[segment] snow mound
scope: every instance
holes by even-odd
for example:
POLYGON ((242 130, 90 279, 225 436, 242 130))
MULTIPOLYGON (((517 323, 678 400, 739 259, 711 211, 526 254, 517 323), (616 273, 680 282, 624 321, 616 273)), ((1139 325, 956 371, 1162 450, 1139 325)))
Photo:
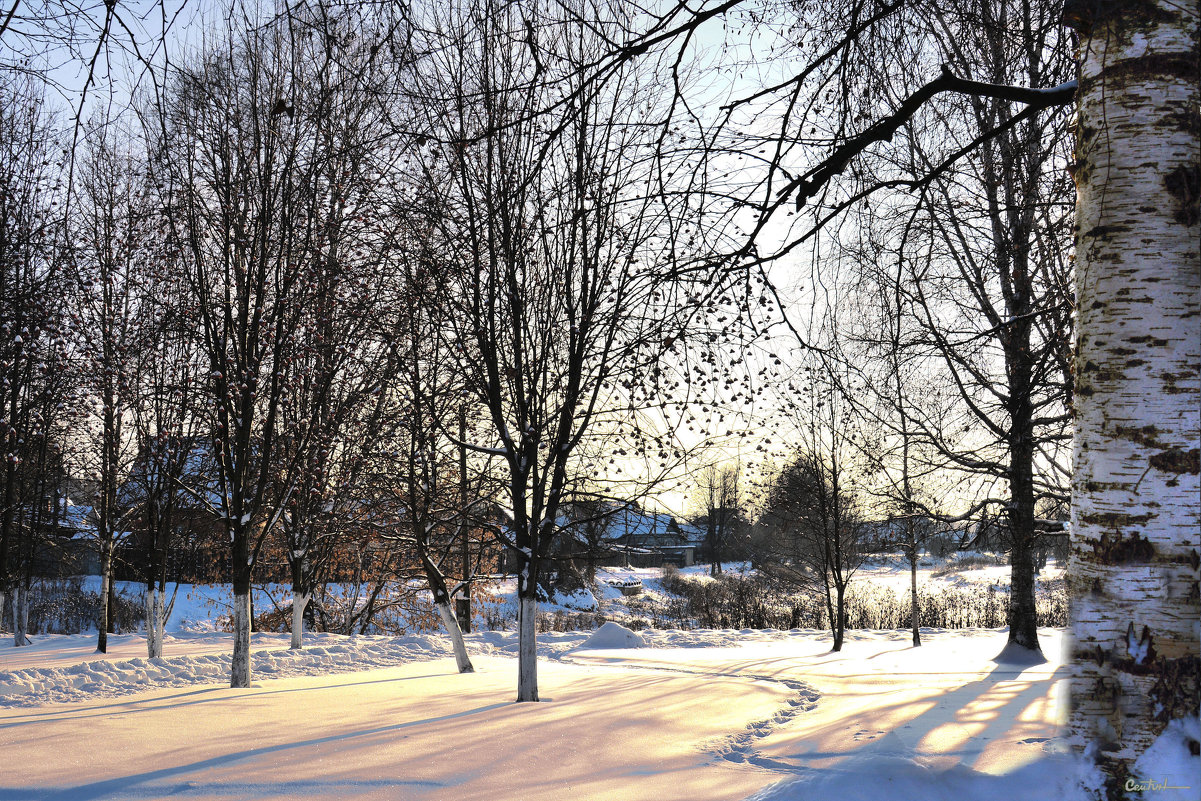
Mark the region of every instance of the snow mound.
POLYGON ((1044 664, 1048 661, 1041 651, 1030 649, 1010 641, 993 660, 996 664, 1026 667, 1044 664))
POLYGON ((617 623, 610 621, 605 623, 579 646, 582 649, 610 649, 641 648, 646 647, 646 643, 642 636, 627 628, 617 623))
MULTIPOLYGON (((52 703, 68 703, 121 696, 158 688, 228 683, 231 657, 226 653, 109 660, 94 660, 61 667, 37 667, 10 671, 0 670, 0 708, 35 706, 52 703)), ((310 676, 391 667, 409 662, 431 660, 453 654, 447 637, 429 635, 340 637, 331 635, 311 635, 311 645, 299 650, 253 649, 251 656, 253 680, 300 676, 310 676)))

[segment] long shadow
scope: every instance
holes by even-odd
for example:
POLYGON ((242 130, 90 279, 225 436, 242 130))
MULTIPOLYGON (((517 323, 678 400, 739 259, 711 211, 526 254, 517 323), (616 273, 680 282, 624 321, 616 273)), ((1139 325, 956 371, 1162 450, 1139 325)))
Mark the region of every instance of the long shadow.
MULTIPOLYGON (((0 787, 0 799, 15 798, 37 801, 85 801, 116 795, 127 797, 140 786, 155 782, 160 782, 190 773, 224 766, 257 757, 388 733, 480 714, 512 706, 512 702, 501 702, 440 716, 356 731, 240 751, 190 763, 71 787, 47 788, 0 787)), ((171 787, 144 788, 152 798, 171 793, 171 787)))
MULTIPOLYGON (((107 716, 117 709, 131 714, 179 708, 229 699, 229 695, 215 695, 230 692, 231 688, 219 685, 212 685, 205 688, 152 698, 130 698, 126 700, 91 706, 81 707, 79 711, 57 711, 24 714, 20 714, 21 719, 4 722, 0 722, 0 730, 8 729, 36 723, 68 719, 75 720, 107 716), (167 704, 158 702, 192 697, 199 695, 211 696, 204 698, 167 704), (91 714, 80 714, 80 712, 95 713, 91 714)), ((244 697, 295 693, 418 680, 423 679, 445 677, 447 673, 435 673, 415 676, 397 677, 331 684, 322 684, 318 686, 264 690, 246 693, 244 697)), ((286 679, 299 677, 280 677, 286 679)))
MULTIPOLYGON (((875 708, 881 711, 900 709, 918 703, 930 703, 929 708, 917 716, 897 726, 892 730, 909 751, 916 753, 919 745, 930 733, 947 724, 973 728, 962 747, 939 751, 938 756, 978 757, 989 742, 993 741, 1016 723, 1018 715, 1032 703, 1045 695, 1052 684, 1067 675, 1066 667, 1060 666, 1050 673, 1027 679, 1021 679, 1022 666, 998 662, 987 676, 943 693, 936 693, 920 700, 891 705, 883 704, 875 708), (974 702, 984 700, 999 692, 1004 694, 1004 700, 998 705, 970 712, 970 719, 964 720, 965 711, 974 702), (998 691, 997 687, 1003 682, 1012 686, 998 691), (982 730, 974 731, 982 721, 985 725, 982 730)), ((794 755, 801 761, 800 768, 809 760, 850 757, 871 750, 877 741, 869 738, 856 747, 835 751, 810 751, 794 755)))
MULTIPOLYGON (((135 799, 148 799, 155 801, 168 797, 183 798, 195 795, 207 798, 222 797, 268 799, 300 799, 317 794, 329 796, 353 797, 368 791, 401 791, 405 789, 432 789, 454 787, 453 783, 428 780, 382 779, 355 778, 344 780, 297 780, 278 782, 238 782, 234 785, 217 782, 200 782, 186 781, 164 786, 153 786, 122 792, 120 798, 124 801, 135 799)), ((17 790, 15 795, 10 795, 8 789, 0 787, 0 801, 64 801, 79 798, 73 789, 59 788, 45 789, 39 788, 17 790)), ((404 798, 404 795, 390 794, 386 797, 404 798)))

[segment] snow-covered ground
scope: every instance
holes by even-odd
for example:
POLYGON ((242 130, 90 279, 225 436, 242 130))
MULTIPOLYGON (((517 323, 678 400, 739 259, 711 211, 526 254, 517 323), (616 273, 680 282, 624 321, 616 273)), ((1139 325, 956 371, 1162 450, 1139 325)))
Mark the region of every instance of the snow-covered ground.
MULTIPOLYGON (((1005 630, 923 630, 923 647, 912 648, 906 631, 851 631, 841 653, 831 653, 826 631, 628 631, 610 622, 601 631, 539 634, 541 704, 514 704, 517 642, 514 632, 478 632, 467 637, 476 673, 457 674, 447 638, 432 633, 398 637, 310 634, 302 651, 288 651, 286 634, 254 634, 252 689, 228 689, 229 635, 201 625, 176 625, 160 659, 146 660, 142 635, 114 635, 107 655, 94 653, 94 634, 38 636, 28 648, 0 647, 0 799, 314 798, 425 799, 605 799, 804 801, 1079 799, 1074 783, 1081 774, 1060 738, 1066 692, 1062 631, 1040 630, 1045 661, 994 661, 1005 645, 1005 630)), ((1196 799, 1201 773, 1185 742, 1201 735, 1196 719, 1173 726, 1141 768, 1140 778, 1191 789, 1149 792, 1148 799, 1196 799)), ((611 578, 642 580, 645 594, 660 592, 656 572, 614 570, 611 578)), ((179 608, 201 617, 206 601, 179 608)), ((602 589, 602 604, 623 597, 602 589)))
POLYGON ((487 632, 469 636, 477 673, 458 675, 444 637, 313 637, 302 653, 288 652, 280 635, 255 635, 255 687, 240 692, 224 687, 229 640, 222 634, 176 636, 160 661, 133 656, 144 645, 137 636, 121 636, 108 656, 97 658, 89 636, 44 637, 33 648, 3 651, 0 720, 0 799, 212 798, 547 799, 845 799, 1067 799, 1073 768, 1057 739, 1065 690, 1059 631, 1043 630, 1045 664, 999 664, 991 660, 1004 646, 1004 631, 930 631, 918 650, 897 632, 852 632, 842 653, 832 654, 823 633, 763 631, 643 631, 634 636, 552 632, 541 636, 542 704, 513 705, 516 641, 513 633, 487 632))

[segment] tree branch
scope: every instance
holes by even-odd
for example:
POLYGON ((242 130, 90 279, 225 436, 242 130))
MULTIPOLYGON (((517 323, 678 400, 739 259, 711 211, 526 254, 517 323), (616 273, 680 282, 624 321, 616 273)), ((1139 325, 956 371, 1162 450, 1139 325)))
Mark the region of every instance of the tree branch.
POLYGON ((1070 81, 1048 89, 1029 88, 978 82, 956 76, 944 65, 940 76, 926 84, 909 96, 893 114, 876 122, 863 132, 849 140, 811 170, 792 181, 778 193, 781 200, 796 191, 795 205, 798 210, 831 180, 842 172, 850 161, 874 143, 887 141, 921 109, 923 105, 938 94, 949 92, 1010 100, 1026 104, 1028 113, 1042 109, 1070 104, 1073 100, 1077 86, 1077 81, 1070 81))

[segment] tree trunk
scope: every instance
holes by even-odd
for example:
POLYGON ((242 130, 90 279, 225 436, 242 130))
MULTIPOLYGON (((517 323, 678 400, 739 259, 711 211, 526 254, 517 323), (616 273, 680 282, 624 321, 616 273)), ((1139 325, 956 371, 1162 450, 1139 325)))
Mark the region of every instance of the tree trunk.
POLYGON ((108 595, 106 621, 107 631, 110 634, 117 633, 117 626, 116 597, 115 582, 112 578, 111 565, 108 586, 108 595))
MULTIPOLYGON (((920 613, 917 576, 918 554, 916 539, 911 527, 910 532, 911 547, 910 552, 911 615, 912 641, 914 647, 921 647, 920 630, 920 613)), ((912 520, 906 524, 912 527, 912 520)))
POLYGON ((436 604, 444 626, 451 639, 457 666, 459 673, 473 673, 474 669, 467 653, 463 636, 456 617, 449 602, 445 600, 436 604))
POLYGON ((0 588, 0 631, 2 631, 4 623, 4 614, 7 594, 4 588, 0 588))
POLYGON ((518 702, 538 702, 536 648, 536 612, 535 581, 529 580, 519 599, 519 651, 518 702))
POLYGON ((836 586, 836 622, 834 632, 834 639, 833 652, 840 652, 844 642, 846 621, 845 606, 845 588, 841 585, 836 586))
POLYGON ((148 586, 145 596, 145 621, 147 636, 148 658, 158 658, 162 656, 163 634, 164 623, 163 616, 163 596, 156 584, 152 583, 148 586))
POLYGON ((450 596, 445 579, 438 567, 430 558, 423 545, 419 545, 420 555, 428 586, 444 626, 452 641, 459 673, 475 672, 467 654, 459 622, 452 609, 450 596))
POLYGON ((311 598, 311 593, 298 591, 294 589, 292 611, 291 636, 290 649, 299 649, 303 647, 304 613, 311 598))
POLYGON ((463 590, 464 595, 455 599, 455 614, 461 633, 471 633, 472 629, 472 619, 470 595, 470 588, 463 590))
POLYGON ((14 646, 19 647, 33 644, 28 635, 28 625, 30 589, 28 583, 23 587, 18 582, 13 589, 12 605, 14 640, 14 646))
POLYGON ((1009 630, 1008 642, 1041 654, 1037 631, 1037 612, 1035 599, 1033 547, 1035 535, 1035 523, 1033 473, 1033 432, 1028 420, 1014 423, 1027 433, 1016 436, 1010 446, 1011 461, 1010 478, 1011 499, 1008 514, 1011 538, 1011 586, 1007 614, 1009 630))
POLYGON ((98 631, 97 648, 97 653, 107 653, 107 646, 110 618, 112 558, 111 544, 107 537, 101 537, 101 562, 100 566, 101 574, 100 606, 96 623, 98 631))
MULTIPOLYGON (((1199 671, 1198 600, 1199 495, 1199 362, 1201 358, 1201 263, 1198 198, 1201 191, 1197 0, 1102 4, 1069 3, 1064 16, 1082 35, 1076 157, 1077 209, 1076 279, 1078 323, 1075 404, 1076 425, 1069 575, 1072 602, 1073 670, 1069 727, 1074 747, 1096 761, 1106 775, 1108 797, 1123 797, 1135 761, 1171 720, 1196 715, 1199 671)), ((1146 776, 1170 784, 1196 786, 1195 758, 1180 761, 1181 776, 1146 776)))
POLYGON ((250 646, 250 593, 248 588, 235 588, 234 594, 232 616, 234 642, 231 666, 231 688, 249 688, 251 683, 250 646))

